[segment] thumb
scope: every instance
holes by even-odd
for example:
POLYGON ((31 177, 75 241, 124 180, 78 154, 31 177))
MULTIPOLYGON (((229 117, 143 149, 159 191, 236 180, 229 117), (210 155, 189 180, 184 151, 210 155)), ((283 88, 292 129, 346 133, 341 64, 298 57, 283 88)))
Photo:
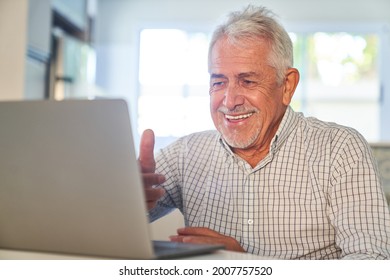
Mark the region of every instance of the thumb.
POLYGON ((143 133, 141 137, 140 146, 139 163, 140 161, 141 171, 144 173, 154 173, 155 171, 154 147, 155 142, 155 138, 154 133, 152 130, 148 129, 143 132, 143 133))

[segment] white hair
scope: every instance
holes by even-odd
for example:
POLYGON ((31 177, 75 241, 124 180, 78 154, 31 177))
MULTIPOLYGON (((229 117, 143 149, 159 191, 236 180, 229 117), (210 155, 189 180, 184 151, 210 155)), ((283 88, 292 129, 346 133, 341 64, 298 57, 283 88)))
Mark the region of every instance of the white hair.
POLYGON ((226 37, 230 43, 235 44, 245 43, 245 41, 255 41, 259 39, 265 39, 270 45, 271 51, 268 63, 276 69, 278 81, 282 82, 285 76, 285 71, 289 68, 293 67, 293 51, 292 42, 287 32, 275 18, 275 14, 264 7, 257 7, 250 5, 240 11, 233 12, 229 14, 226 22, 216 28, 213 34, 209 47, 209 65, 211 57, 211 51, 216 42, 222 37, 226 37))

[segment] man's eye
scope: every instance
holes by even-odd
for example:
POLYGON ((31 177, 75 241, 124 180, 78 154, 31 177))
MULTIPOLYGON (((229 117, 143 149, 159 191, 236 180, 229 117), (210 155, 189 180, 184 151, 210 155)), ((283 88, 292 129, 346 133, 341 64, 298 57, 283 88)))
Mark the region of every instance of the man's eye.
POLYGON ((240 81, 241 85, 242 86, 247 88, 251 88, 256 87, 258 83, 256 81, 244 79, 240 81))
POLYGON ((245 80, 242 82, 246 85, 252 85, 256 84, 256 82, 249 80, 245 80))
POLYGON ((213 90, 217 90, 221 89, 225 86, 225 82, 223 81, 214 81, 216 82, 212 82, 211 85, 211 89, 213 90))

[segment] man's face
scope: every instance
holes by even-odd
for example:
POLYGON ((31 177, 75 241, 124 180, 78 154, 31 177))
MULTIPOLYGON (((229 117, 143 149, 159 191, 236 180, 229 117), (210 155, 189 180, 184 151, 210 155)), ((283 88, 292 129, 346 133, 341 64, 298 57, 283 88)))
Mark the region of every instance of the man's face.
POLYGON ((210 82, 211 114, 214 124, 225 140, 234 150, 242 150, 268 148, 282 118, 288 103, 283 96, 284 85, 277 82, 276 69, 269 65, 268 58, 270 51, 268 44, 265 40, 258 40, 254 42, 246 42, 239 46, 228 43, 225 38, 217 40, 211 51, 209 71, 210 75, 210 82))

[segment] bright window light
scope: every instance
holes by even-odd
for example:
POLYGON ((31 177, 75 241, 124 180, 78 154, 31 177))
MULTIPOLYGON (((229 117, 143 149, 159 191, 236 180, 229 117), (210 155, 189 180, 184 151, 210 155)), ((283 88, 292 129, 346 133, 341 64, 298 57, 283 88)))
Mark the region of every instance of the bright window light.
POLYGON ((139 114, 138 129, 140 133, 147 128, 151 128, 155 131, 157 146, 165 144, 172 139, 194 132, 214 128, 211 119, 209 111, 208 77, 207 66, 208 38, 205 33, 191 33, 174 29, 144 29, 140 35, 140 53, 139 76, 140 91, 138 101, 138 110, 139 114))

